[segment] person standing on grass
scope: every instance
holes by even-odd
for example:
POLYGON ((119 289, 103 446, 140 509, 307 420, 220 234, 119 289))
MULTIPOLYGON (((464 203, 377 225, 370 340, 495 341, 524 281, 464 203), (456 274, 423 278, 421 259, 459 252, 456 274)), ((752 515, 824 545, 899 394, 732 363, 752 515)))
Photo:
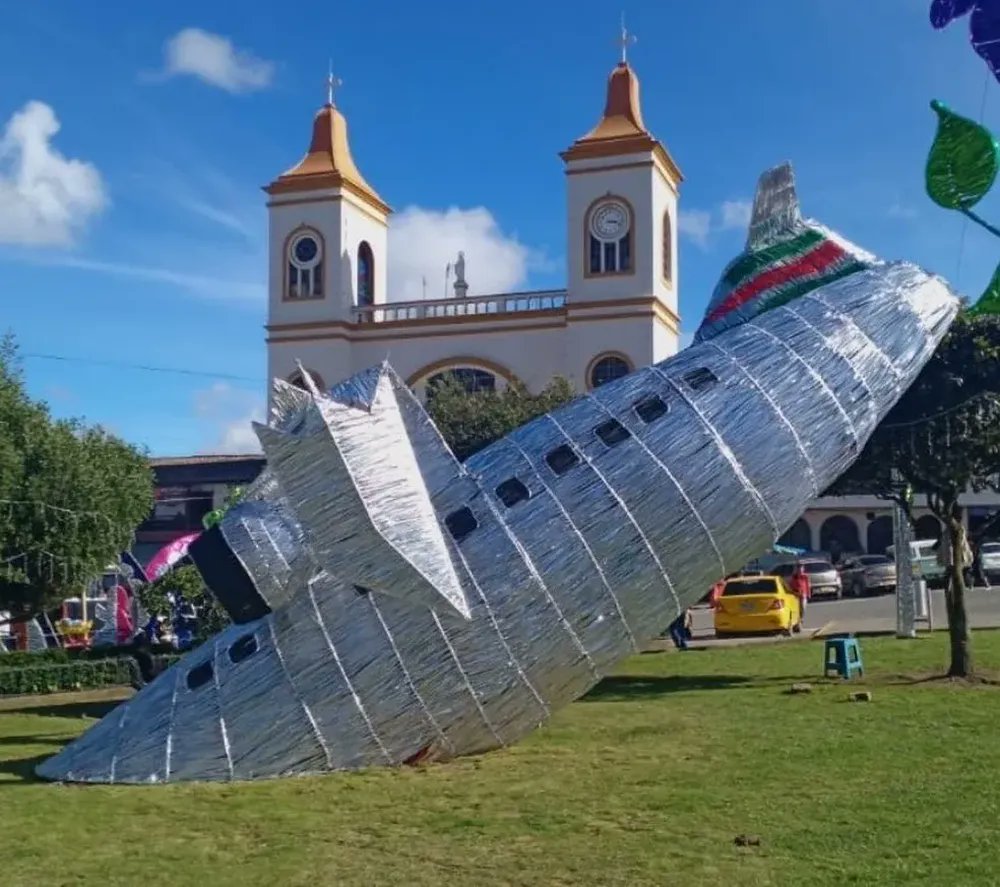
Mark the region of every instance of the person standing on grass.
POLYGON ((677 649, 684 650, 688 648, 689 626, 687 610, 682 610, 670 625, 668 630, 672 641, 677 649))
POLYGON ((798 563, 791 577, 791 589, 794 595, 798 598, 800 605, 800 625, 804 625, 804 621, 808 602, 811 594, 811 589, 809 577, 801 563, 798 563))

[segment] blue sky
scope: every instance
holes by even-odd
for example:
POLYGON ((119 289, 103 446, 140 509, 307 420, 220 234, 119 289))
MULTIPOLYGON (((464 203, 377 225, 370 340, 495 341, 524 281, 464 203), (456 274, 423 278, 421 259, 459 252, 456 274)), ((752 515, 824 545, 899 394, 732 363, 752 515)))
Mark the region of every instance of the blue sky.
MULTIPOLYGON (((82 415, 161 455, 240 449, 264 401, 265 207, 260 187, 299 159, 308 143, 312 115, 323 100, 327 58, 344 82, 337 99, 349 122, 352 151, 365 176, 397 211, 411 247, 392 270, 398 299, 412 284, 413 243, 479 241, 490 269, 468 267, 474 288, 562 286, 565 278, 564 178, 558 153, 595 123, 602 109, 606 77, 615 60, 619 8, 586 0, 469 5, 450 2, 337 4, 305 2, 252 16, 244 2, 141 4, 110 0, 98 6, 49 2, 11 5, 0 39, 0 234, 0 326, 14 330, 24 354, 29 388, 59 415, 82 415), (177 368, 204 375, 144 371, 119 364, 177 368)), ((740 249, 744 232, 733 223, 763 168, 791 159, 805 211, 885 258, 911 258, 977 296, 1000 256, 1000 243, 932 204, 923 192, 923 168, 936 123, 928 101, 937 97, 968 116, 982 119, 1000 132, 999 89, 969 45, 964 20, 938 33, 928 23, 929 0, 701 0, 697 3, 634 3, 626 9, 629 27, 639 38, 629 57, 641 78, 644 118, 683 170, 680 290, 683 327, 694 330, 722 265, 740 249)), ((984 200, 982 214, 1000 223, 999 197, 984 200)))

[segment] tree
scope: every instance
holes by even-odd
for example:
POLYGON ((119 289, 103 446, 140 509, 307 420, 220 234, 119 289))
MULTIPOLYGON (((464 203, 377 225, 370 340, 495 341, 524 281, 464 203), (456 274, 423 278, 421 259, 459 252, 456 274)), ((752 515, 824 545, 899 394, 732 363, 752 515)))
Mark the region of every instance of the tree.
POLYGON ((832 495, 871 493, 900 502, 909 515, 909 490, 926 497, 929 508, 942 523, 950 556, 945 596, 950 636, 951 657, 948 675, 968 678, 973 672, 972 647, 965 602, 964 555, 965 531, 958 497, 967 491, 1000 490, 1000 316, 962 313, 923 370, 875 432, 854 466, 827 492, 832 495))
POLYGON ((184 564, 169 571, 148 585, 140 586, 138 593, 140 601, 145 609, 151 614, 169 615, 172 611, 171 596, 181 595, 195 606, 198 614, 198 627, 196 640, 201 641, 217 633, 231 623, 228 615, 215 598, 207 589, 197 568, 190 564, 184 564))
POLYGON ((130 544, 135 527, 150 513, 153 503, 153 479, 146 454, 103 430, 76 420, 53 420, 45 403, 31 400, 26 391, 14 339, 9 335, 0 340, 0 608, 11 612, 13 618, 26 618, 58 604, 63 598, 77 594, 130 544))
POLYGON ((512 382, 501 392, 486 391, 468 392, 458 379, 448 378, 435 384, 428 400, 428 412, 457 458, 463 461, 476 452, 534 418, 552 410, 570 400, 574 395, 571 384, 563 377, 557 376, 538 395, 531 395, 520 382, 512 382))

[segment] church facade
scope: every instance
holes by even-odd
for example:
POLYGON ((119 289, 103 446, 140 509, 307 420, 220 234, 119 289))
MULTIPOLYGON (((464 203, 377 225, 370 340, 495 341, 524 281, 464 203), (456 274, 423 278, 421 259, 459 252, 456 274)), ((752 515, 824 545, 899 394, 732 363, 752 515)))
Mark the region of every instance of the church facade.
MULTIPOLYGON (((585 391, 677 353, 679 342, 677 218, 681 172, 664 145, 649 132, 642 119, 638 76, 623 60, 608 77, 605 107, 597 125, 562 152, 566 182, 567 265, 565 289, 469 295, 464 256, 458 257, 452 298, 396 302, 388 288, 390 206, 362 174, 350 152, 346 119, 331 96, 315 116, 309 149, 300 162, 266 186, 269 227, 268 379, 279 378, 304 386, 300 365, 321 389, 390 357, 394 368, 422 398, 444 374, 453 374, 471 390, 501 389, 516 379, 537 392, 557 375, 567 376, 577 391, 585 391)), ((888 504, 871 496, 817 500, 783 539, 788 544, 812 550, 881 551, 892 541, 888 504)), ((937 537, 941 530, 934 517, 921 509, 918 535, 937 537)), ((975 523, 979 500, 968 502, 967 519, 975 523)))
POLYGON ((638 77, 624 60, 609 75, 604 112, 596 126, 561 153, 566 173, 567 264, 565 289, 468 295, 464 255, 457 259, 453 298, 400 302, 388 290, 388 232, 392 209, 362 175, 350 152, 346 120, 331 97, 315 116, 309 150, 300 162, 267 185, 269 222, 268 376, 302 384, 299 363, 322 388, 391 356, 392 365, 421 397, 442 374, 455 374, 469 389, 501 389, 515 379, 537 392, 557 374, 567 377, 581 392, 676 353, 679 337, 677 245, 677 211, 681 173, 665 147, 648 131, 642 119, 638 77))

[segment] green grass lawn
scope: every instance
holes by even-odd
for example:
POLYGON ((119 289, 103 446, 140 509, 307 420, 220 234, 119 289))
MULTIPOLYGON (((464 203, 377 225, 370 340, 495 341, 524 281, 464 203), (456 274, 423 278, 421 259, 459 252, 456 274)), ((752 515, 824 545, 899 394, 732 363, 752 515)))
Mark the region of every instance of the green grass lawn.
MULTIPOLYGON (((823 645, 811 642, 635 656, 586 698, 559 713, 550 724, 513 749, 442 765, 252 783, 147 787, 58 786, 33 781, 30 769, 114 705, 99 693, 3 701, 0 709, 0 885, 88 884, 265 885, 651 885, 997 884, 997 859, 1000 687, 920 680, 946 663, 946 639, 941 633, 918 641, 862 640, 872 703, 848 703, 848 686, 819 678, 823 645), (815 679, 811 695, 788 695, 791 682, 815 679), (760 847, 736 847, 733 838, 742 833, 761 836, 760 847)), ((1000 668, 1000 632, 979 632, 974 645, 983 668, 1000 668)))

